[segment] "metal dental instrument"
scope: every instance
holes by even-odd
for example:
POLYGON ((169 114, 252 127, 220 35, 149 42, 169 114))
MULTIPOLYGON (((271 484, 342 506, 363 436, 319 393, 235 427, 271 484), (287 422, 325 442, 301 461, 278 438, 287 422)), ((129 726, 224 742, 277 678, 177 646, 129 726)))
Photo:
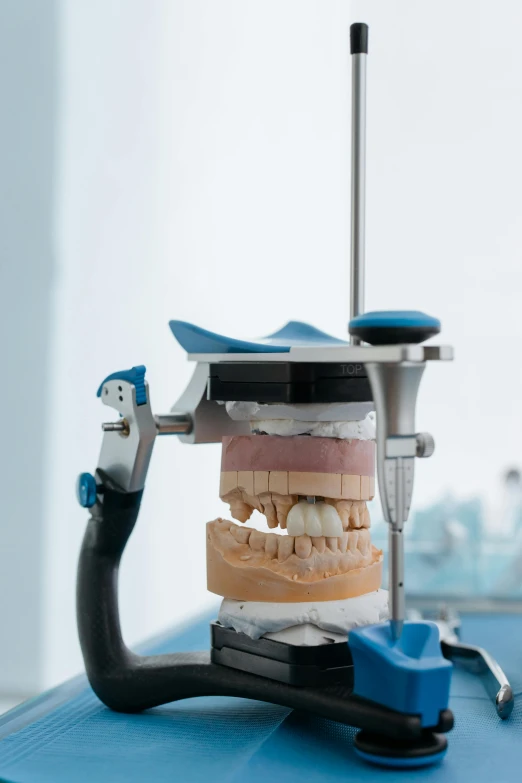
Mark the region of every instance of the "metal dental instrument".
MULTIPOLYGON (((365 192, 366 144, 366 63, 368 48, 368 26, 363 23, 356 23, 350 27, 350 39, 352 59, 352 119, 351 142, 351 269, 350 292, 350 321, 364 311, 365 223, 365 192)), ((360 339, 352 334, 350 342, 354 345, 360 344, 360 339)))
POLYGON ((367 362, 366 367, 372 388, 376 408, 377 428, 377 469, 381 501, 384 516, 389 526, 389 593, 392 635, 396 641, 400 638, 404 622, 405 608, 403 527, 408 517, 412 499, 415 457, 430 457, 434 450, 434 438, 427 433, 415 433, 415 413, 417 393, 425 366, 423 362, 418 363, 382 364, 367 362))
POLYGON ((431 612, 425 615, 421 612, 415 609, 408 611, 408 619, 416 620, 433 619, 439 628, 442 652, 445 658, 460 666, 467 671, 480 677, 488 694, 495 706, 496 711, 501 720, 506 720, 512 713, 515 701, 513 690, 504 672, 498 663, 485 649, 478 646, 465 644, 460 641, 460 633, 461 621, 457 613, 443 609, 434 619, 431 612))
POLYGON ((444 657, 474 674, 479 675, 483 680, 484 686, 495 706, 498 716, 503 720, 509 718, 514 706, 514 694, 511 686, 503 670, 494 658, 483 648, 477 646, 464 644, 441 635, 441 646, 444 657))

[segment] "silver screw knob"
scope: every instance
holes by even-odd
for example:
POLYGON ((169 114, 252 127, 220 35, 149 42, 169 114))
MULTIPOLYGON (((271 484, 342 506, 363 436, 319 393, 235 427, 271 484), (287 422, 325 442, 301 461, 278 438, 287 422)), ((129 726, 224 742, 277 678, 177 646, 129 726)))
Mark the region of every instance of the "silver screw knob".
POLYGON ((426 458, 430 457, 434 453, 435 447, 435 442, 433 436, 429 433, 426 432, 422 433, 417 433, 416 438, 416 456, 420 458, 426 458))
POLYGON ((126 437, 130 434, 130 429, 128 421, 124 418, 123 418, 115 422, 108 422, 102 423, 102 432, 119 432, 122 436, 126 437))

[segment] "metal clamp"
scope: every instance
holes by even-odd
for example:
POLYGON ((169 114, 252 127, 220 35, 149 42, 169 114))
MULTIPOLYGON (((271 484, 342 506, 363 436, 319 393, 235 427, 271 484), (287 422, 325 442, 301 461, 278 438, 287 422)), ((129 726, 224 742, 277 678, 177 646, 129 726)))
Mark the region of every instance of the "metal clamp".
POLYGON ((478 646, 464 644, 449 637, 443 638, 441 633, 441 646, 444 657, 468 671, 481 677, 487 692, 494 704, 498 715, 503 720, 509 719, 514 707, 515 697, 511 686, 503 670, 495 659, 485 649, 478 646))
POLYGON ((482 647, 465 644, 460 641, 460 633, 461 623, 460 618, 456 612, 444 608, 433 617, 433 612, 423 613, 416 609, 409 609, 407 618, 413 620, 430 619, 434 621, 439 629, 442 652, 445 658, 469 672, 481 677, 486 691, 494 704, 498 715, 503 721, 510 717, 514 707, 515 699, 513 690, 502 668, 489 652, 482 647))
POLYGON ((100 386, 99 394, 103 403, 120 413, 121 421, 104 425, 104 433, 98 465, 115 482, 125 491, 134 492, 143 489, 157 432, 156 424, 151 410, 148 384, 145 378, 145 368, 142 368, 141 376, 132 375, 132 371, 125 371, 108 376, 100 386))

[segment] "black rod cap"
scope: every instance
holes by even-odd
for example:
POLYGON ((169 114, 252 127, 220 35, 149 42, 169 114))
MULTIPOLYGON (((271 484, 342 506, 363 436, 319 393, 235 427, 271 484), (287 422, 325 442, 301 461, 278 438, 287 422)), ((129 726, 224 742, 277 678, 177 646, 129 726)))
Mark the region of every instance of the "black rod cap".
POLYGON ((368 54, 368 34, 369 28, 367 24, 363 23, 355 23, 350 26, 350 46, 352 55, 363 53, 368 54))

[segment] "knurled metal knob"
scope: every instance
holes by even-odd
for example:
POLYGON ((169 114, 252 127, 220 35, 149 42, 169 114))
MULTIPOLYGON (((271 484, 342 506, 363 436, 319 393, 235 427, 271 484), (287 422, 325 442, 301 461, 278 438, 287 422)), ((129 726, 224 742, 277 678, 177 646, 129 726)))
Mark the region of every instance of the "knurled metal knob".
POLYGON ((417 433, 416 438, 416 456, 420 458, 426 458, 431 457, 434 452, 435 448, 435 442, 433 437, 430 433, 425 432, 421 433, 417 433))

